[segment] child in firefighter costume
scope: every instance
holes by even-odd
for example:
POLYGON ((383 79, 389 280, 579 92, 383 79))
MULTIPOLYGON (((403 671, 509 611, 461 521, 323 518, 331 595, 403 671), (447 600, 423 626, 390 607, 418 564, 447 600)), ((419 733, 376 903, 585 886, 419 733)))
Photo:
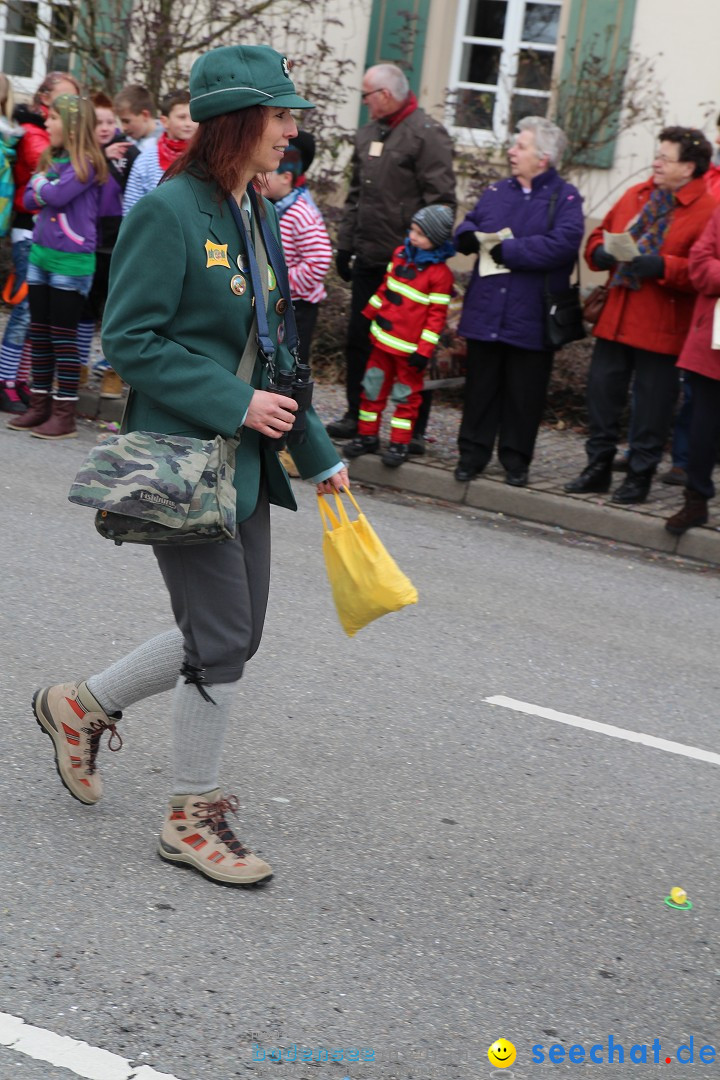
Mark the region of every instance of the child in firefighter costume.
POLYGON ((445 261, 455 253, 452 241, 453 211, 445 205, 428 205, 414 215, 405 243, 395 250, 381 286, 371 298, 363 313, 371 322, 372 349, 363 379, 357 436, 344 447, 345 456, 352 458, 378 451, 381 418, 389 396, 395 405, 389 445, 380 459, 387 467, 397 467, 407 460, 412 431, 419 411, 425 372, 446 322, 454 276, 445 261))

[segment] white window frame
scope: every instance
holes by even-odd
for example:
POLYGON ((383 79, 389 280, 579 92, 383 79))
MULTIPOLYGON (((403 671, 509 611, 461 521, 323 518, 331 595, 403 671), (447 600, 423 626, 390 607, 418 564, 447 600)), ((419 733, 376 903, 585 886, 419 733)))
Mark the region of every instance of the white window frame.
POLYGON ((452 101, 447 108, 446 125, 460 142, 483 145, 503 143, 512 135, 509 129, 513 96, 521 96, 551 98, 551 90, 546 91, 515 87, 519 56, 522 48, 530 48, 537 52, 558 53, 559 41, 552 45, 536 42, 523 41, 522 34, 527 3, 538 2, 561 9, 565 0, 507 0, 507 11, 503 39, 469 36, 466 31, 470 0, 459 0, 454 44, 450 72, 450 93, 465 89, 490 92, 496 95, 492 129, 460 127, 455 122, 455 105, 452 101), (464 48, 469 45, 485 45, 501 49, 497 84, 472 83, 459 79, 464 48))
POLYGON ((48 72, 51 50, 59 48, 70 52, 65 41, 51 39, 50 30, 53 9, 62 6, 71 7, 70 0, 35 0, 37 8, 37 23, 35 36, 31 36, 7 33, 6 29, 10 15, 8 2, 0 3, 0 44, 2 44, 2 59, 0 59, 0 70, 7 74, 17 95, 31 97, 48 72), (6 41, 34 44, 32 75, 28 77, 19 76, 8 73, 3 61, 6 41))

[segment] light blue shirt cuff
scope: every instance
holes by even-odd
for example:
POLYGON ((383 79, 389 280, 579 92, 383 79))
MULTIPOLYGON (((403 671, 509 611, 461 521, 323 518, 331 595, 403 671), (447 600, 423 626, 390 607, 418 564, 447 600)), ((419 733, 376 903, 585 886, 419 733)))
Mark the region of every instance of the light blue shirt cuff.
POLYGON ((308 478, 309 481, 313 483, 320 483, 328 479, 343 469, 344 466, 342 461, 337 463, 337 464, 315 476, 308 478))

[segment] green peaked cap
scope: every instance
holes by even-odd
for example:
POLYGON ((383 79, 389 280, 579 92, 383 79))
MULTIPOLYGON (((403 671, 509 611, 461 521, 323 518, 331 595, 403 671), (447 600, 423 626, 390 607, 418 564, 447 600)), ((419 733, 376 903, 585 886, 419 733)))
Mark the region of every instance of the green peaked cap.
POLYGON ((219 47, 205 53, 196 60, 192 67, 189 80, 191 116, 196 122, 257 105, 297 109, 314 108, 311 103, 297 94, 290 76, 287 58, 268 46, 220 46, 219 47))

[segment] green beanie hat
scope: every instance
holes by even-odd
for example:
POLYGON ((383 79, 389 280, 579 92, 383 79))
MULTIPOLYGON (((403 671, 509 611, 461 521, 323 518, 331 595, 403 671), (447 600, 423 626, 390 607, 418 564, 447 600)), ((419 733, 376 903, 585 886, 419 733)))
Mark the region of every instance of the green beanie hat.
POLYGON ((198 58, 192 66, 189 83, 190 95, 190 112, 193 120, 201 121, 256 105, 296 109, 313 108, 312 103, 299 96, 289 75, 289 66, 286 58, 269 46, 223 46, 209 51, 198 58))

